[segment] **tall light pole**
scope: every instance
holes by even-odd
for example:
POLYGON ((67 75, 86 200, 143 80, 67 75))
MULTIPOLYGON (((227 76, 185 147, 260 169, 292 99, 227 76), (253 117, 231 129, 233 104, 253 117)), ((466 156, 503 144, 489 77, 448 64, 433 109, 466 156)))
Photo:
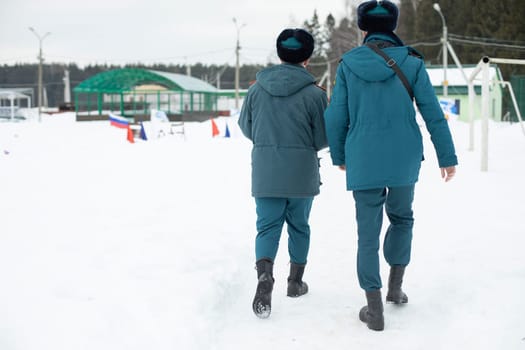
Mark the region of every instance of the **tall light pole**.
POLYGON ((442 21, 443 33, 442 41, 443 47, 443 96, 448 98, 448 85, 447 76, 448 54, 448 49, 447 45, 448 37, 448 33, 445 19, 440 7, 439 3, 434 3, 433 6, 434 10, 436 10, 440 16, 442 21))
POLYGON ((39 53, 38 60, 39 58, 38 79, 38 118, 39 122, 41 122, 41 118, 42 96, 43 89, 42 84, 42 80, 43 70, 42 72, 43 67, 43 63, 42 44, 43 40, 52 33, 48 32, 47 32, 42 36, 39 35, 34 28, 30 27, 29 26, 29 30, 35 34, 39 41, 39 53))
POLYGON ((240 33, 240 29, 247 25, 243 24, 239 26, 235 17, 234 16, 233 21, 235 24, 237 33, 236 48, 236 58, 235 79, 235 108, 238 109, 239 107, 239 85, 240 65, 239 59, 240 51, 240 39, 239 41, 240 33))

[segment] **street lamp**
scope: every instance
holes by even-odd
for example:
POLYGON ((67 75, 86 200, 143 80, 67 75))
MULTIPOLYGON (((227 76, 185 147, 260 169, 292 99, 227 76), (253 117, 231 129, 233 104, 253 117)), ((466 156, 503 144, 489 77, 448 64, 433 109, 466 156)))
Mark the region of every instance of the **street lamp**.
POLYGON ((238 109, 239 107, 239 76, 240 64, 239 62, 240 46, 239 38, 240 34, 240 29, 247 25, 243 23, 243 24, 239 26, 235 17, 234 16, 233 21, 236 27, 237 34, 236 47, 236 59, 235 80, 235 108, 238 109))
POLYGON ((443 47, 443 96, 448 98, 448 83, 447 78, 448 52, 447 43, 448 37, 448 33, 445 19, 440 7, 439 3, 434 3, 433 6, 434 10, 436 10, 440 16, 442 21, 443 33, 442 41, 443 47))
POLYGON ((38 80, 38 118, 39 122, 41 122, 41 118, 42 96, 42 89, 43 91, 42 82, 42 67, 43 63, 42 44, 43 40, 49 35, 52 33, 48 32, 47 32, 42 36, 39 35, 34 28, 30 27, 29 26, 29 30, 35 34, 39 41, 39 53, 38 60, 39 58, 38 80))

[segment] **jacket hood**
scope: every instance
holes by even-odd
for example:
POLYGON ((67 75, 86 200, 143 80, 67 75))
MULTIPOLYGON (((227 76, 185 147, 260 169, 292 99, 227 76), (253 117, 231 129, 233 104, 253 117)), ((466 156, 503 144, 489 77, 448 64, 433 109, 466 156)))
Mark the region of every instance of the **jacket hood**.
MULTIPOLYGON (((362 80, 373 82, 384 81, 396 74, 395 72, 382 57, 377 54, 370 48, 366 46, 361 46, 345 54, 342 59, 343 64, 362 80)), ((408 57, 408 49, 405 47, 391 47, 383 50, 389 56, 396 61, 397 65, 401 66, 408 57)))
POLYGON ((285 63, 264 69, 257 73, 256 76, 257 83, 272 96, 281 96, 279 97, 289 96, 294 94, 306 86, 315 83, 315 79, 303 66, 285 63))

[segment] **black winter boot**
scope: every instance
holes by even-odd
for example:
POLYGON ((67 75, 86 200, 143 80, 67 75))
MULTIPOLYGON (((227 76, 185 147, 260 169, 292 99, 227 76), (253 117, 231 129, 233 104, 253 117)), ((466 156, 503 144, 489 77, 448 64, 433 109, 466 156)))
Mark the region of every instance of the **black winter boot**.
POLYGON ((359 317, 361 321, 366 323, 369 329, 378 331, 382 331, 384 327, 383 304, 380 290, 376 290, 372 291, 367 291, 366 294, 367 302, 367 306, 365 306, 360 310, 359 317))
POLYGON ((258 283, 255 296, 252 305, 253 310, 256 316, 260 318, 269 318, 271 311, 271 296, 273 288, 274 281, 273 274, 273 261, 266 259, 261 259, 256 262, 257 273, 258 279, 258 283))
POLYGON ((397 265, 393 265, 395 266, 391 266, 389 278, 388 283, 388 290, 386 300, 388 303, 401 304, 407 303, 408 299, 407 295, 403 292, 401 288, 403 280, 404 270, 405 272, 405 266, 397 265))
POLYGON ((308 286, 302 279, 304 272, 305 264, 300 265, 294 263, 290 263, 290 276, 288 277, 288 281, 287 296, 292 297, 298 297, 303 295, 308 292, 308 286))

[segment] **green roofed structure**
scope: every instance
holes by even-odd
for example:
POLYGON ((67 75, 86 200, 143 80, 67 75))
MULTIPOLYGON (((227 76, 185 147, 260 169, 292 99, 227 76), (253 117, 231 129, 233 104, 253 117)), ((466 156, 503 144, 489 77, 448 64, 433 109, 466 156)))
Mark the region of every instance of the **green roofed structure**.
POLYGON ((82 82, 74 88, 75 100, 75 108, 78 120, 99 119, 94 117, 99 116, 101 120, 110 112, 138 120, 148 119, 151 109, 162 110, 172 119, 177 119, 176 116, 206 114, 211 115, 218 110, 218 100, 220 96, 228 95, 208 83, 194 77, 180 74, 143 69, 125 68, 100 73, 82 82))

